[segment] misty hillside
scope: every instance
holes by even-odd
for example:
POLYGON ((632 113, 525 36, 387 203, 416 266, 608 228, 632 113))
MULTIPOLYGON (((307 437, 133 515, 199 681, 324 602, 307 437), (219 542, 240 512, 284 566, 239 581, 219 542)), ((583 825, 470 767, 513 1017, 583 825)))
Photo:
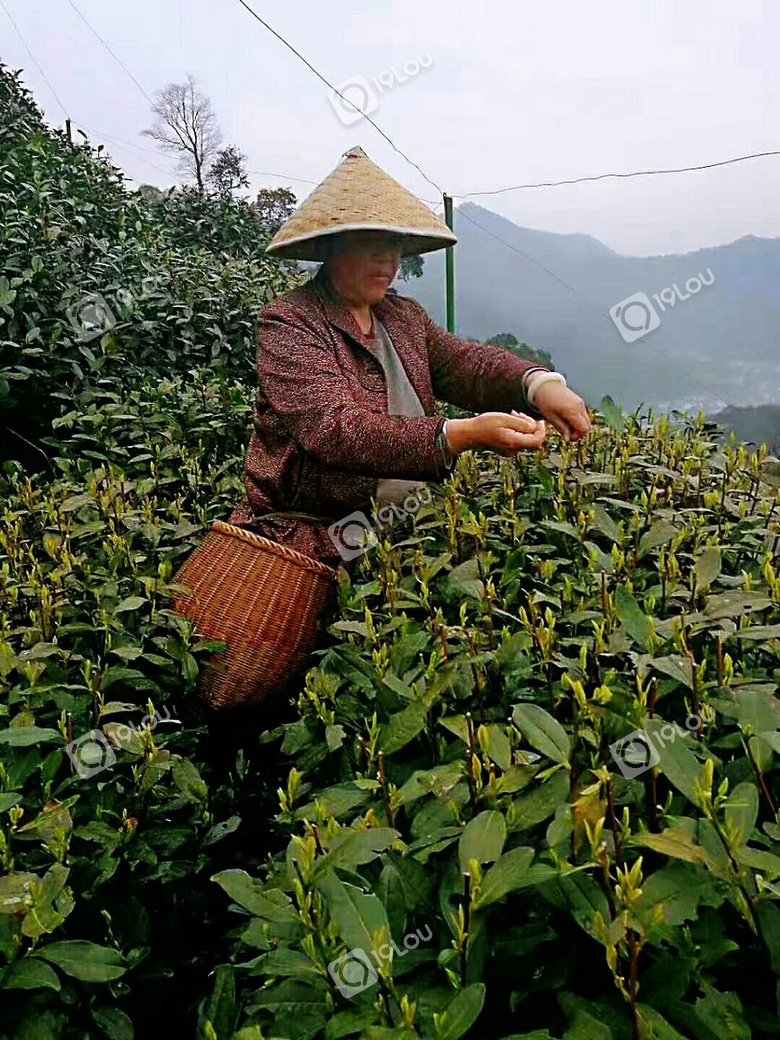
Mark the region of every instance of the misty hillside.
MULTIPOLYGON (((587 234, 564 235, 523 228, 475 204, 467 203, 456 210, 456 313, 459 334, 481 340, 506 331, 532 346, 547 351, 579 392, 594 400, 608 393, 631 409, 642 403, 662 407, 703 407, 710 413, 726 407, 780 403, 780 240, 745 237, 730 244, 681 255, 635 257, 620 255, 587 234), (647 294, 660 319, 660 326, 632 342, 625 342, 609 314, 610 308, 639 291, 647 294), (685 282, 701 275, 709 284, 682 301, 673 293, 673 284, 685 295, 685 282), (653 294, 676 298, 663 312, 653 294)), ((423 277, 403 283, 400 290, 419 299, 439 323, 444 324, 444 253, 426 255, 423 277)))

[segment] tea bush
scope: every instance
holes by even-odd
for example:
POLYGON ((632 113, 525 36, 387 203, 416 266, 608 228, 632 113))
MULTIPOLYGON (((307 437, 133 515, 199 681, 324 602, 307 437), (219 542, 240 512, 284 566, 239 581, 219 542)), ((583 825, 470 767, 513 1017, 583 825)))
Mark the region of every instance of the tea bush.
POLYGON ((0 1035, 6 1037, 127 1037, 160 1026, 172 1004, 180 1006, 169 1035, 194 1035, 194 1003, 206 989, 210 962, 220 945, 222 911, 216 888, 207 881, 216 868, 261 861, 266 853, 270 794, 252 761, 241 753, 228 771, 193 691, 199 662, 214 646, 200 641, 171 610, 169 584, 180 562, 216 516, 224 518, 242 490, 241 470, 249 405, 247 389, 206 372, 193 372, 190 378, 149 379, 128 392, 98 390, 82 394, 82 410, 67 413, 54 425, 69 436, 46 470, 31 477, 9 462, 0 487, 0 991, 0 1035), (74 739, 80 774, 65 750, 74 739))
POLYGON ((91 149, 49 129, 16 74, 0 66, 0 414, 3 431, 0 507, 0 1038, 14 1040, 129 1040, 136 1035, 194 1036, 207 1040, 545 1039, 656 1040, 777 1037, 780 964, 780 701, 780 601, 777 461, 719 441, 711 423, 623 416, 605 399, 602 426, 582 445, 552 444, 536 457, 488 462, 468 455, 433 500, 381 542, 343 583, 330 641, 283 725, 230 742, 194 696, 199 669, 215 648, 170 609, 176 569, 216 518, 226 518, 243 491, 242 466, 249 431, 256 311, 300 276, 261 257, 264 229, 251 206, 187 193, 129 192, 121 175, 91 149), (74 320, 88 295, 105 301, 95 336, 74 320))
POLYGON ((279 732, 292 765, 278 798, 289 841, 259 874, 231 868, 214 876, 239 916, 232 959, 216 967, 216 989, 202 1011, 204 1035, 213 1038, 481 1038, 717 1038, 779 1035, 780 960, 780 784, 777 767, 780 750, 780 603, 778 482, 771 459, 733 444, 720 448, 710 423, 624 420, 605 402, 608 423, 577 447, 557 443, 540 457, 482 465, 466 456, 440 496, 413 516, 413 525, 364 556, 358 574, 343 590, 335 643, 309 675, 298 705, 300 718, 279 732), (639 743, 614 758, 609 745, 643 729, 645 760, 636 759, 639 743))
POLYGON ((71 144, 62 132, 49 130, 18 76, 0 63, 0 125, 3 129, 0 165, 0 415, 3 428, 2 458, 16 457, 36 466, 29 447, 47 433, 66 399, 105 380, 132 385, 152 372, 166 378, 208 365, 230 379, 250 377, 255 361, 255 320, 262 305, 300 280, 297 270, 262 255, 269 233, 246 202, 225 198, 201 198, 195 191, 173 189, 160 198, 128 190, 123 175, 88 145, 71 144))

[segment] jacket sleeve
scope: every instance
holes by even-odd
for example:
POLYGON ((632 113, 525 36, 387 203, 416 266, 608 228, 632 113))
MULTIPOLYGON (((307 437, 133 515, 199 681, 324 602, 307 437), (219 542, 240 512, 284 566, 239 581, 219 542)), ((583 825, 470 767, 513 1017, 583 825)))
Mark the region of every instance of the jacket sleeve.
POLYGON ((258 325, 258 346, 257 367, 260 393, 276 416, 284 423, 291 437, 316 459, 326 466, 364 476, 385 478, 434 479, 444 475, 435 439, 445 420, 437 416, 413 417, 390 415, 359 406, 351 392, 347 379, 338 364, 332 346, 306 319, 303 314, 290 308, 274 307, 262 311, 258 325))
POLYGON ((532 369, 543 369, 538 363, 522 359, 498 347, 466 340, 448 332, 436 325, 422 308, 426 329, 426 338, 433 390, 436 397, 461 408, 476 412, 524 410, 538 417, 541 413, 527 404, 523 387, 523 376, 532 369))

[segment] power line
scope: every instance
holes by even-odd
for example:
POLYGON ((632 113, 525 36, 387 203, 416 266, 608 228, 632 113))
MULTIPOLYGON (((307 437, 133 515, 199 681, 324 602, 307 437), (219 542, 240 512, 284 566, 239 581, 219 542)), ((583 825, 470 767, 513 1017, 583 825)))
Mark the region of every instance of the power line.
MULTIPOLYGON (((82 124, 83 130, 87 130, 89 134, 95 135, 99 137, 103 137, 107 139, 107 146, 110 148, 119 148, 123 150, 133 149, 157 155, 158 154, 149 149, 140 148, 121 138, 92 129, 82 124)), ((170 171, 165 170, 149 160, 142 157, 141 160, 168 178, 172 177, 170 171)))
POLYGON ((353 109, 358 112, 374 127, 393 149, 421 174, 423 178, 443 195, 443 189, 424 172, 421 167, 406 155, 376 123, 372 118, 346 97, 327 79, 291 44, 256 13, 245 0, 237 0, 241 5, 261 24, 305 64, 324 84, 353 109))
POLYGON ((780 150, 769 150, 761 152, 749 154, 711 163, 679 168, 654 169, 621 173, 608 173, 555 181, 521 184, 493 190, 474 191, 451 197, 461 199, 477 196, 495 195, 518 190, 576 184, 580 183, 598 181, 611 178, 616 179, 626 179, 638 177, 663 175, 698 171, 705 170, 764 157, 780 155, 780 150))
POLYGON ((155 104, 153 100, 123 61, 119 58, 106 41, 97 31, 83 14, 72 0, 69 0, 70 5, 79 16, 92 33, 114 59, 122 68, 151 105, 155 104))
MULTIPOLYGON (((543 264, 524 252, 502 237, 490 231, 459 208, 456 212, 482 231, 545 272, 586 304, 598 309, 599 317, 606 322, 611 328, 615 328, 610 319, 604 314, 600 305, 584 296, 575 288, 563 280, 543 264)), ((735 403, 727 399, 718 391, 704 383, 686 368, 675 358, 666 354, 649 341, 645 346, 653 351, 666 362, 670 362, 677 367, 679 371, 687 375, 692 382, 717 400, 728 406, 738 407, 735 403)))
POLYGON ((48 86, 67 119, 70 118, 69 113, 37 59, 30 48, 27 44, 21 31, 6 6, 4 0, 0 0, 0 4, 16 32, 23 46, 38 69, 45 82, 48 86))
POLYGON ((259 176, 265 176, 314 185, 316 185, 322 182, 315 181, 308 179, 264 171, 249 170, 246 172, 259 176))

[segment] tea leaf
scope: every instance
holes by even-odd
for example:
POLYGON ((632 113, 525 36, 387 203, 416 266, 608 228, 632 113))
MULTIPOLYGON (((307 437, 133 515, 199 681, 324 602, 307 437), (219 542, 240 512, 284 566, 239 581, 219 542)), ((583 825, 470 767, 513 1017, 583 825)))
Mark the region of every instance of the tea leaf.
POLYGON ((713 870, 717 865, 707 850, 695 843, 690 835, 680 828, 670 827, 659 833, 648 832, 634 836, 633 841, 675 859, 679 859, 692 863, 701 863, 713 870))
POLYGON ((0 744, 5 744, 14 747, 25 747, 40 743, 45 743, 57 741, 62 741, 62 736, 57 730, 40 728, 33 726, 13 726, 5 730, 0 731, 0 744))
POLYGON ((484 1004, 486 988, 483 983, 475 983, 466 987, 455 996, 446 1009, 435 1017, 435 1029, 434 1034, 435 1040, 459 1040, 471 1027, 475 1023, 481 1012, 484 1004))
POLYGON ((689 688, 693 689, 692 665, 690 658, 674 655, 652 658, 649 663, 654 669, 675 679, 689 688))
POLYGON ((736 993, 719 991, 709 988, 705 996, 695 1002, 695 1018, 719 1040, 751 1040, 753 1034, 749 1025, 745 1020, 742 1005, 736 993))
POLYGON ((688 920, 696 920, 700 903, 715 907, 723 903, 724 895, 718 892, 710 875, 700 863, 682 862, 677 861, 659 869, 644 880, 640 897, 634 905, 635 912, 641 917, 652 918, 657 907, 663 907, 665 924, 678 927, 688 920))
POLYGON ((382 929, 389 937, 389 925, 386 913, 383 905, 376 895, 364 892, 352 885, 342 881, 332 872, 319 879, 317 886, 325 899, 330 917, 338 929, 339 933, 349 949, 358 948, 368 953, 376 948, 378 934, 382 929))
POLYGON ((529 792, 518 797, 512 801, 511 830, 528 830, 552 816, 560 803, 568 800, 569 788, 569 777, 565 771, 559 771, 544 782, 532 788, 529 792))
POLYGON ((616 612, 627 634, 644 650, 650 650, 654 632, 653 622, 641 609, 632 595, 624 585, 619 585, 616 590, 614 600, 616 612))
POLYGON ((502 898, 511 891, 517 890, 528 883, 529 870, 535 851, 528 847, 518 847, 500 856, 484 876, 479 896, 473 903, 474 909, 480 909, 502 898))
POLYGON ((645 729, 656 749, 660 758, 659 767, 672 784, 694 804, 697 804, 696 784, 701 775, 702 767, 690 748, 691 738, 689 732, 664 721, 657 717, 646 720, 645 729))
POLYGON ((725 806, 725 816, 726 822, 736 843, 744 846, 749 840, 758 816, 759 806, 759 792, 755 784, 748 782, 742 782, 736 786, 730 794, 725 806))
POLYGON ((620 533, 617 525, 606 510, 603 504, 596 502, 593 507, 593 518, 592 525, 598 531, 617 545, 620 541, 620 533))
POLYGON ((5 979, 2 986, 3 989, 32 989, 45 987, 58 991, 62 988, 59 978, 51 966, 40 960, 33 959, 30 954, 15 963, 11 969, 10 973, 5 979))
POLYGON ((420 733, 426 723, 428 711, 424 701, 414 701, 405 708, 392 716, 389 723, 382 728, 378 749, 388 754, 392 754, 405 746, 420 733))
POLYGON ((262 882, 249 876, 245 871, 233 868, 212 876, 211 880, 219 884, 230 897, 234 901, 254 915, 270 921, 282 922, 296 919, 295 911, 289 898, 278 889, 266 889, 262 882))
POLYGON ((479 565, 477 559, 473 558, 453 568, 449 573, 447 580, 448 587, 456 594, 479 598, 484 594, 484 585, 479 574, 479 565))
POLYGON ((342 828, 329 846, 327 853, 317 861, 314 875, 318 876, 336 867, 351 869, 371 861, 396 841, 399 836, 396 830, 389 828, 368 828, 359 830, 352 828, 342 828))
POLYGON ((694 566, 694 571, 696 579, 696 587, 698 591, 706 591, 721 572, 721 554, 719 548, 711 546, 706 549, 703 554, 696 559, 694 566))
POLYGON ((462 872, 468 871, 470 860, 475 859, 482 863, 496 861, 500 856, 507 837, 507 825, 503 814, 493 810, 488 810, 478 814, 466 827, 461 837, 459 845, 459 859, 462 872))
POLYGON ((668 543, 674 539, 679 532, 675 526, 666 521, 657 521, 643 534, 639 541, 638 558, 641 559, 649 553, 652 549, 668 543))
POLYGON ((538 705, 530 703, 516 704, 513 710, 513 720, 530 745, 557 763, 567 763, 571 752, 571 742, 569 736, 557 720, 538 705))
POLYGON ((621 408, 615 403, 611 396, 606 395, 602 397, 599 406, 599 411, 606 423, 611 429, 619 432, 624 429, 626 420, 621 408))
POLYGON ((124 965, 122 956, 117 950, 101 946, 85 940, 71 940, 51 943, 40 948, 32 954, 53 963, 68 975, 87 982, 106 982, 120 977, 127 972, 128 967, 124 965))

